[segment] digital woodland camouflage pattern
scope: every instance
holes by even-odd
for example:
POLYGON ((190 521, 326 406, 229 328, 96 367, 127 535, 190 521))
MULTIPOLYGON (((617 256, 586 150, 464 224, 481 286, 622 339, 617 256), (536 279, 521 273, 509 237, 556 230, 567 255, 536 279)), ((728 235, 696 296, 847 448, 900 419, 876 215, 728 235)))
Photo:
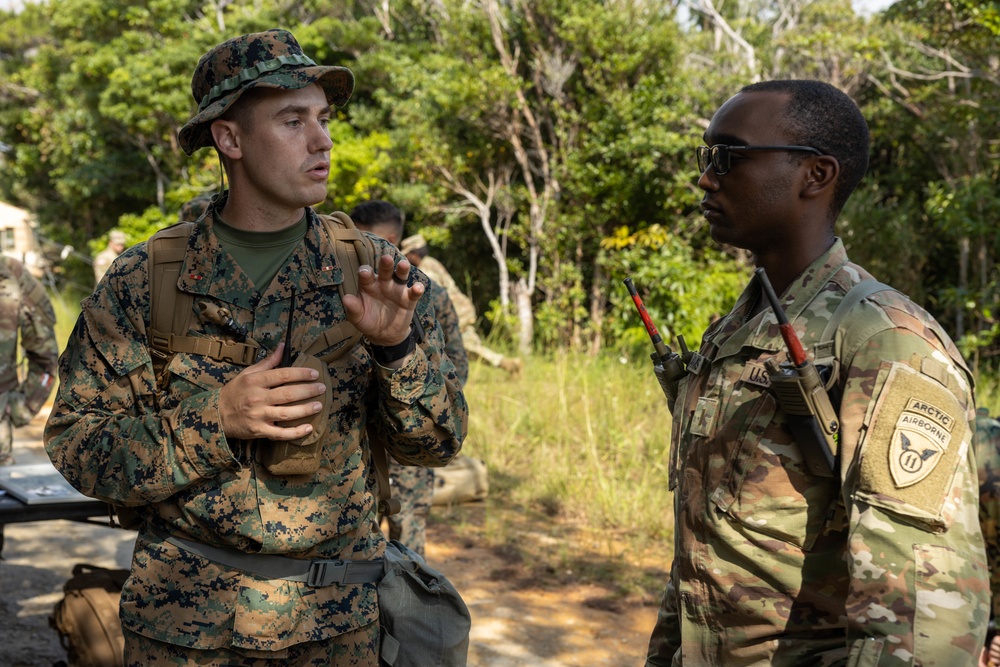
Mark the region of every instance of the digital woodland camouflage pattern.
POLYGON ((431 303, 437 319, 441 326, 445 341, 445 351, 455 366, 458 377, 463 387, 467 381, 469 369, 467 352, 464 345, 464 340, 461 330, 460 319, 453 301, 445 288, 432 280, 430 288, 426 294, 431 303))
POLYGON ((14 463, 12 455, 13 428, 27 425, 41 409, 54 386, 59 353, 54 328, 56 319, 53 307, 42 285, 17 260, 0 255, 0 466, 14 463), (27 371, 22 383, 18 376, 18 340, 19 332, 21 349, 27 362, 27 371))
MULTIPOLYGON (((988 573, 978 514, 978 492, 972 440, 974 413, 969 373, 950 339, 926 312, 895 291, 877 292, 851 311, 837 331, 841 424, 838 479, 812 476, 805 465, 800 447, 788 434, 761 364, 766 358, 788 359, 775 317, 769 308, 742 325, 757 285, 749 286, 728 316, 707 331, 700 352, 711 360, 707 371, 682 380, 674 417, 669 483, 675 498, 675 554, 671 576, 651 639, 647 665, 897 665, 950 666, 975 664, 984 641, 989 613, 988 573)), ((840 239, 788 289, 781 302, 806 350, 811 351, 846 291, 870 274, 849 262, 840 239)))
MULTIPOLYGON (((400 511, 386 517, 390 539, 398 540, 419 554, 424 556, 426 545, 426 520, 430 509, 434 487, 434 472, 432 468, 402 465, 390 457, 389 470, 393 497, 400 501, 400 511)), ((468 359, 459 326, 457 313, 445 289, 432 281, 425 297, 429 302, 441 327, 445 343, 445 352, 454 365, 459 382, 464 388, 468 375, 468 359)))
POLYGON ((400 501, 400 511, 386 517, 389 530, 389 538, 399 541, 420 555, 424 555, 426 544, 426 520, 431 504, 434 486, 434 470, 426 467, 402 465, 394 460, 389 460, 389 469, 392 497, 400 501))
POLYGON ((992 617, 1000 616, 1000 536, 997 531, 1000 526, 1000 420, 990 416, 987 408, 978 408, 976 420, 976 458, 978 467, 980 490, 980 520, 986 545, 987 559, 991 566, 992 617))
MULTIPOLYGON (((371 656, 376 652, 380 634, 378 622, 327 640, 299 644, 278 652, 260 652, 248 651, 240 658, 239 667, 274 667, 276 659, 286 665, 294 665, 298 667, 368 667, 371 663, 371 656)), ((190 657, 182 648, 145 637, 125 630, 126 655, 137 656, 125 667, 173 667, 190 664, 190 657)), ((209 650, 199 654, 199 664, 206 665, 233 664, 226 652, 209 650)))
POLYGON ((185 202, 179 213, 179 222, 195 222, 207 211, 212 200, 212 195, 199 195, 185 202))
MULTIPOLYGON (((64 476, 86 495, 135 509, 156 530, 211 545, 298 558, 376 559, 383 553, 385 538, 377 527, 375 499, 366 485, 370 472, 365 423, 376 419, 389 436, 389 452, 402 461, 431 466, 444 465, 459 452, 466 430, 467 407, 452 363, 442 353, 444 342, 429 305, 421 300, 416 311, 427 336, 406 364, 395 371, 378 366, 364 343, 328 365, 333 394, 319 473, 294 477, 272 476, 258 460, 268 442, 226 439, 219 422, 219 389, 244 368, 212 357, 178 353, 169 360, 158 391, 147 340, 150 303, 145 242, 127 249, 97 290, 82 303, 82 312, 60 364, 62 382, 45 433, 47 453, 64 476)), ((322 640, 366 626, 378 618, 375 583, 315 588, 285 580, 268 580, 225 567, 183 551, 144 528, 137 539, 130 579, 123 590, 121 617, 125 628, 153 639, 199 649, 233 648, 242 651, 280 651, 303 642, 322 640)), ((260 293, 219 243, 209 214, 196 226, 188 244, 178 288, 196 295, 191 335, 233 341, 232 330, 197 317, 199 302, 225 307, 248 335, 270 351, 284 338, 292 288, 296 293, 292 346, 306 350, 322 333, 347 319, 336 286, 344 279, 328 235, 310 208, 307 234, 265 290, 260 293)), ((382 252, 402 257, 386 242, 377 243, 382 252)))
POLYGON ((189 155, 199 148, 213 146, 209 121, 219 118, 245 91, 258 87, 276 89, 297 90, 315 82, 323 88, 330 103, 342 107, 349 100, 354 88, 354 75, 349 69, 335 66, 318 66, 305 54, 292 34, 284 30, 268 30, 231 39, 216 47, 202 57, 195 70, 192 81, 192 94, 198 105, 198 113, 183 126, 178 135, 180 147, 189 155))

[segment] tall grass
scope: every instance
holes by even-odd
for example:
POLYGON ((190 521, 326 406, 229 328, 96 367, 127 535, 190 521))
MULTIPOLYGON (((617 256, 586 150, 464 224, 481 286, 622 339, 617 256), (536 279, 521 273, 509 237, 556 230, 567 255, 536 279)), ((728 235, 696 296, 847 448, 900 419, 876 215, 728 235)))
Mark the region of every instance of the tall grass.
POLYGON ((649 364, 560 353, 552 358, 531 358, 520 378, 509 379, 503 372, 474 362, 466 389, 470 410, 470 426, 465 453, 484 459, 490 471, 491 492, 512 503, 593 528, 639 539, 667 540, 672 532, 671 494, 668 490, 668 463, 670 420, 664 398, 649 364))

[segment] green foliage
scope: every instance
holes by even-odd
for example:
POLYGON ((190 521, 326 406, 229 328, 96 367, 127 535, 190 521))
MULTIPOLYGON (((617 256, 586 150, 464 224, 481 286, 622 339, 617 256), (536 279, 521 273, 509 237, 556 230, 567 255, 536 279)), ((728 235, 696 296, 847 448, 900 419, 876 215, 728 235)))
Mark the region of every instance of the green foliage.
POLYGON ((338 120, 330 124, 330 133, 335 147, 331 154, 330 186, 328 190, 327 204, 330 210, 350 211, 353 207, 369 199, 378 197, 373 194, 384 190, 386 186, 384 182, 385 175, 389 168, 390 158, 387 151, 390 147, 390 139, 385 133, 375 132, 365 135, 359 135, 352 126, 342 120, 338 120))
MULTIPOLYGON (((353 99, 330 126, 335 142, 326 210, 349 209, 367 197, 389 198, 406 211, 409 233, 421 230, 484 315, 483 323, 505 342, 522 328, 497 283, 502 265, 514 283, 533 281, 534 349, 610 347, 644 354, 648 343, 620 281, 631 274, 668 339, 680 334, 693 343, 712 317, 727 311, 749 275, 745 260, 724 254, 691 221, 700 196, 690 152, 717 106, 750 79, 817 76, 853 94, 870 123, 873 149, 869 177, 846 208, 838 229, 854 259, 929 308, 953 332, 970 358, 989 367, 1000 359, 996 315, 1000 171, 996 157, 1000 103, 996 50, 1000 21, 996 2, 901 0, 876 18, 857 17, 847 0, 794 1, 742 0, 717 4, 718 16, 692 10, 679 18, 674 1, 541 0, 528 3, 399 0, 385 15, 366 2, 249 2, 51 0, 0 14, 0 160, 0 198, 33 210, 47 239, 97 252, 112 227, 124 227, 131 243, 176 220, 176 211, 190 197, 219 189, 222 178, 211 150, 185 157, 176 144, 176 133, 197 107, 190 94, 190 74, 201 53, 228 36, 280 25, 290 29, 317 63, 350 65, 359 82, 353 99), (490 195, 487 224, 502 245, 496 258, 472 200, 490 195)), ((78 283, 87 268, 70 258, 58 278, 78 283)))
POLYGON ((626 227, 620 227, 602 244, 608 252, 609 273, 613 276, 616 289, 611 295, 611 312, 607 320, 609 347, 629 353, 634 358, 648 357, 651 347, 649 337, 627 290, 621 283, 626 278, 631 277, 654 324, 665 342, 677 349, 676 337, 683 336, 688 346, 696 350, 706 326, 715 319, 727 313, 751 277, 749 268, 715 250, 696 253, 678 230, 669 230, 656 225, 644 230, 631 233, 626 227))

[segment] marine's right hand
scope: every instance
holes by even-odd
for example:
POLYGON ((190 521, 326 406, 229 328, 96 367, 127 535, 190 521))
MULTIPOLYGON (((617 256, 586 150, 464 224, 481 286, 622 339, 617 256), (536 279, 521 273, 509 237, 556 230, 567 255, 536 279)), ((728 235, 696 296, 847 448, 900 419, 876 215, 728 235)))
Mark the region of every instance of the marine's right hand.
POLYGON ((307 435, 313 430, 309 422, 292 427, 277 426, 276 422, 285 422, 310 416, 322 409, 321 401, 307 401, 324 393, 325 385, 315 381, 319 375, 314 369, 299 367, 279 368, 284 344, 280 343, 268 357, 244 370, 220 390, 219 405, 221 425, 226 437, 242 439, 263 438, 280 441, 297 439, 307 435), (300 401, 306 401, 302 404, 291 405, 300 401))

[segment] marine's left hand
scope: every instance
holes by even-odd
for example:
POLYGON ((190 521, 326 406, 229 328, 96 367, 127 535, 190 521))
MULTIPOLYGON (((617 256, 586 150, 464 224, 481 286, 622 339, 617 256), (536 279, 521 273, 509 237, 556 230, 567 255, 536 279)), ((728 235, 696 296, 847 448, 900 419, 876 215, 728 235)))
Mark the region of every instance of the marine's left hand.
POLYGON ((359 268, 359 296, 345 295, 343 301, 348 319, 374 345, 391 346, 401 343, 409 335, 411 323, 417 303, 425 291, 424 285, 418 281, 408 286, 411 266, 404 258, 393 268, 394 261, 392 255, 383 255, 378 259, 377 276, 370 266, 364 265, 359 268))

